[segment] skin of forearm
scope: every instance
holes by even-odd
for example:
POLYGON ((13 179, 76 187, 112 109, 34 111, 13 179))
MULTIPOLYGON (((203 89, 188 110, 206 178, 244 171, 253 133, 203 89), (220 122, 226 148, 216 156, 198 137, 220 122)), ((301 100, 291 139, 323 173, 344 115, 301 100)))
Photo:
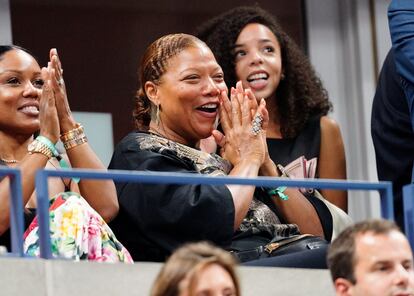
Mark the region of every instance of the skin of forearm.
POLYGON ((289 196, 288 200, 282 200, 278 197, 274 197, 274 202, 276 206, 284 217, 288 223, 293 223, 298 225, 300 229, 301 233, 306 233, 315 235, 323 237, 324 235, 322 226, 318 215, 316 211, 310 202, 296 189, 286 189, 285 194, 289 196))
MULTIPOLYGON (((234 230, 237 230, 245 217, 247 213, 253 197, 255 189, 255 186, 243 185, 227 185, 232 195, 235 208, 235 213, 234 230)), ((258 162, 247 160, 242 160, 235 166, 229 174, 230 176, 241 177, 257 177, 260 165, 260 163, 258 162)))
MULTIPOLYGON (((332 190, 328 190, 324 189, 326 190, 320 190, 321 193, 325 199, 326 199, 340 208, 346 212, 348 212, 348 204, 347 191, 332 190)), ((345 179, 347 178, 342 178, 345 179)))
MULTIPOLYGON (((79 189, 81 194, 87 201, 102 217, 107 222, 113 219, 117 215, 119 208, 115 187, 112 180, 83 180, 79 182, 79 189)), ((71 149, 67 150, 67 154, 70 160, 72 167, 76 168, 95 169, 106 170, 102 163, 90 147, 88 143, 84 143, 71 149)))
MULTIPOLYGON (((288 200, 284 201, 274 196, 274 202, 276 206, 281 212, 281 213, 289 223, 293 223, 298 225, 302 233, 308 233, 323 237, 323 229, 316 211, 310 202, 296 189, 287 189, 285 193, 289 196, 288 200)), ((279 177, 277 169, 273 161, 269 159, 267 159, 260 168, 259 172, 261 176, 279 177)))
POLYGON ((267 160, 266 159, 260 168, 259 173, 260 177, 261 176, 280 177, 279 176, 276 166, 273 161, 269 158, 267 160))

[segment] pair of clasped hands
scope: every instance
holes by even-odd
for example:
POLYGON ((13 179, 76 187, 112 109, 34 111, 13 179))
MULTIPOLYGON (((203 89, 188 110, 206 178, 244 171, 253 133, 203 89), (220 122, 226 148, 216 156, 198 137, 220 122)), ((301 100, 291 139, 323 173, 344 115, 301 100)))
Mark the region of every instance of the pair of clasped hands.
POLYGON ((223 132, 214 129, 211 137, 203 140, 200 145, 202 150, 208 152, 215 150, 217 144, 220 148, 220 152, 221 156, 235 166, 242 161, 255 162, 260 166, 269 158, 267 150, 266 137, 266 130, 269 121, 269 117, 265 100, 261 99, 259 105, 253 93, 250 89, 243 89, 241 81, 236 84, 236 88, 231 87, 230 96, 230 100, 225 90, 220 93, 220 109, 219 107, 220 122, 223 132))
POLYGON ((56 143, 58 141, 60 134, 72 129, 75 127, 75 122, 72 116, 68 102, 65 85, 63 79, 63 70, 58 56, 57 49, 51 49, 49 54, 50 60, 47 66, 41 69, 41 73, 44 84, 41 92, 39 95, 40 98, 39 107, 40 135, 48 138, 52 143, 56 143))

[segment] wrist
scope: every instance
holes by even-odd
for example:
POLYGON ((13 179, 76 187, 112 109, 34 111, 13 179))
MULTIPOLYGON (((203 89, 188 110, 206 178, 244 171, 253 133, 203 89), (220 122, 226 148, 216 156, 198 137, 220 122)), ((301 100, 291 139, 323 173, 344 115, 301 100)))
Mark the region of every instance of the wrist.
POLYGON ((269 176, 276 177, 280 177, 280 175, 277 168, 275 164, 270 158, 266 158, 261 167, 260 166, 259 174, 263 176, 269 176))
POLYGON ((63 144, 65 149, 68 150, 85 143, 88 142, 87 138, 84 132, 84 129, 82 125, 78 123, 76 123, 74 128, 62 134, 61 134, 60 138, 63 144))
POLYGON ((238 161, 237 166, 250 167, 253 169, 257 169, 258 172, 262 164, 260 160, 256 158, 248 158, 250 159, 241 158, 239 162, 238 161))
POLYGON ((49 133, 45 132, 41 130, 38 135, 46 138, 55 145, 58 141, 59 140, 59 136, 57 135, 53 135, 49 133))
POLYGON ((285 190, 288 188, 285 186, 280 186, 274 189, 268 190, 267 192, 270 197, 278 197, 282 200, 285 201, 289 199, 288 195, 285 192, 285 190))
POLYGON ((29 144, 27 149, 28 149, 29 154, 33 154, 37 153, 43 155, 49 159, 55 156, 56 152, 58 154, 56 149, 54 145, 49 139, 44 136, 39 136, 29 144))
POLYGON ((64 134, 72 130, 77 128, 79 125, 71 116, 69 117, 61 120, 60 125, 61 130, 61 134, 64 134))
POLYGON ((28 145, 28 150, 29 154, 39 153, 47 157, 47 159, 54 157, 58 160, 61 167, 64 168, 68 168, 69 166, 67 162, 62 158, 54 143, 48 138, 40 134, 37 138, 28 145))

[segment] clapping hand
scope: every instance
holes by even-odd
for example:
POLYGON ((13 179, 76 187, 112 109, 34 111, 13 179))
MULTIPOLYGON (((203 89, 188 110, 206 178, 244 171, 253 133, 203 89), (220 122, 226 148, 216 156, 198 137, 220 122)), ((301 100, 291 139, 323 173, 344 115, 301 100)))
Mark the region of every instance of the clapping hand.
POLYGON ((59 121, 55 104, 55 97, 51 81, 53 80, 49 66, 47 68, 42 68, 42 78, 44 81, 42 92, 40 96, 39 111, 40 131, 40 135, 41 135, 49 139, 53 143, 58 142, 60 130, 59 121))
POLYGON ((56 49, 50 49, 50 59, 49 66, 51 74, 51 82, 55 98, 56 107, 60 124, 60 133, 62 134, 72 129, 76 128, 76 122, 73 117, 70 108, 68 101, 65 83, 63 77, 63 71, 59 57, 56 49))
POLYGON ((220 97, 220 112, 221 124, 226 138, 215 132, 212 133, 218 144, 222 146, 221 151, 222 156, 231 162, 235 166, 242 160, 255 161, 262 165, 265 158, 266 150, 266 142, 265 131, 267 127, 269 118, 264 99, 258 106, 252 91, 242 89, 241 82, 237 82, 236 88, 231 88, 231 101, 223 91, 220 97))

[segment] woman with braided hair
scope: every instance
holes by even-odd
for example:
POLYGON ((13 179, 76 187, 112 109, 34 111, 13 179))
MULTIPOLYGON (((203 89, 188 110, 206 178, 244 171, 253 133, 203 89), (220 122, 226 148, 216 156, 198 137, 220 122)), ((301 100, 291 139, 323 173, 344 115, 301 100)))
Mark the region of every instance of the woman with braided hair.
MULTIPOLYGON (((183 34, 170 34, 159 38, 146 49, 139 70, 140 88, 137 93, 133 112, 137 130, 127 135, 116 147, 109 168, 138 171, 166 172, 253 178, 262 175, 277 177, 273 163, 266 155, 266 132, 268 125, 268 114, 265 99, 258 103, 251 91, 243 89, 241 82, 232 88, 228 96, 222 70, 211 51, 204 42, 191 35, 183 34), (215 130, 218 115, 226 137, 221 156, 200 150, 200 140, 219 133, 215 130)), ((163 261, 184 243, 206 240, 232 251, 243 261, 265 261, 275 266, 324 267, 326 242, 321 238, 324 234, 320 219, 314 207, 296 188, 264 188, 235 184, 221 185, 199 184, 148 184, 126 182, 116 184, 120 206, 119 214, 111 223, 112 228, 136 261, 163 261), (263 246, 273 240, 282 240, 299 237, 299 232, 314 240, 313 249, 304 248, 283 261, 280 256, 272 258, 263 253, 263 246), (248 247, 252 252, 244 252, 248 247)))

